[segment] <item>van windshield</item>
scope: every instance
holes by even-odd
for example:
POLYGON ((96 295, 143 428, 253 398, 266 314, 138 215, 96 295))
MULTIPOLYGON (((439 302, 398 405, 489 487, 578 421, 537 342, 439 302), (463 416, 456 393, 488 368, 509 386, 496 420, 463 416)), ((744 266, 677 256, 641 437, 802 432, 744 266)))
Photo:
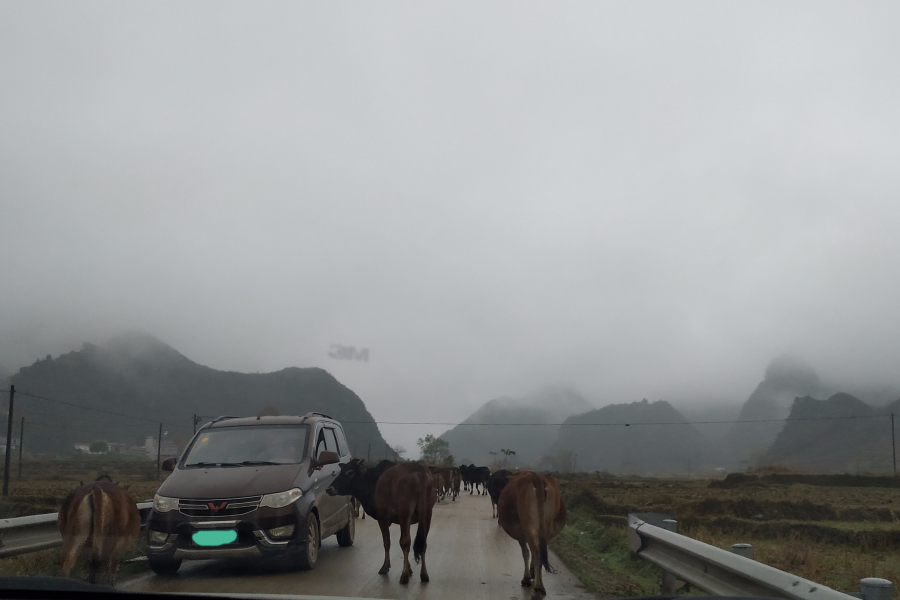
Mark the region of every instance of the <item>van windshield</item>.
POLYGON ((308 425, 254 425, 215 428, 202 432, 190 449, 184 461, 185 467, 220 467, 253 466, 272 464, 296 464, 302 461, 304 457, 308 433, 308 425))

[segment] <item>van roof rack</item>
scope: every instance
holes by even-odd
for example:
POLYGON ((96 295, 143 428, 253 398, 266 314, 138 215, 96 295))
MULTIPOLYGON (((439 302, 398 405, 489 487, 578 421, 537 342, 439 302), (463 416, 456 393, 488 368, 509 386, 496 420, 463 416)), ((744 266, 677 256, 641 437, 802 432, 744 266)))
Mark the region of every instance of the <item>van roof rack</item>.
POLYGON ((334 419, 331 416, 320 412, 310 412, 302 416, 301 424, 306 423, 306 420, 312 417, 318 416, 329 419, 334 419))
POLYGON ((212 420, 209 424, 211 425, 219 422, 224 420, 231 419, 240 418, 240 417, 224 415, 216 418, 212 420))

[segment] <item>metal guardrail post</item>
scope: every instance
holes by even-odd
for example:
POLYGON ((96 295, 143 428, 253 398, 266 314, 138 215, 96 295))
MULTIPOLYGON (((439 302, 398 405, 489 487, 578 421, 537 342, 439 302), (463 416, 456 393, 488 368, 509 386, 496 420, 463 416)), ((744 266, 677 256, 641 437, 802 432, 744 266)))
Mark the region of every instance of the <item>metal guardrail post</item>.
POLYGON ((745 543, 738 543, 732 545, 732 551, 733 553, 746 558, 752 559, 752 545, 745 543))
POLYGON ((893 591, 893 586, 891 581, 885 579, 870 577, 872 578, 865 578, 860 580, 860 587, 862 600, 891 600, 893 591))
MULTIPOLYGON (((677 579, 675 575, 663 569, 660 588, 661 590, 661 595, 674 595, 677 579)), ((673 519, 666 519, 662 521, 663 528, 674 533, 677 533, 677 521, 673 519)))

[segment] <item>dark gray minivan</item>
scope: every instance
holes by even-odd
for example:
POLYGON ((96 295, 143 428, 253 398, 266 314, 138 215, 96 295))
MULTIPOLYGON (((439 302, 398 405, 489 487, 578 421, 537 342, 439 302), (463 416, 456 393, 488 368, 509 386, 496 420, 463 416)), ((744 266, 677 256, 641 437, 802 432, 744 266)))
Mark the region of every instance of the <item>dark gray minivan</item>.
POLYGON ((310 413, 304 416, 221 417, 207 424, 197 432, 180 459, 168 459, 162 468, 173 471, 157 492, 148 521, 147 554, 151 568, 158 574, 167 575, 176 573, 183 560, 256 557, 280 555, 291 557, 300 569, 314 568, 321 539, 335 534, 340 546, 351 546, 354 540, 354 514, 350 496, 329 496, 325 491, 340 471, 338 463, 349 461, 352 457, 340 422, 324 414, 310 413))

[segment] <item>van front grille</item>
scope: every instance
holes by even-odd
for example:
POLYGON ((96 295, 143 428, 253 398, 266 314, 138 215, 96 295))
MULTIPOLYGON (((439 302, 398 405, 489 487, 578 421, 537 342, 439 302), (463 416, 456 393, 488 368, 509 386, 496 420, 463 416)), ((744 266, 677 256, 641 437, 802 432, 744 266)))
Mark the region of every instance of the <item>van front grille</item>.
POLYGON ((261 500, 261 496, 223 499, 180 499, 179 504, 179 511, 183 514, 190 517, 222 517, 237 516, 247 514, 257 509, 261 500))

